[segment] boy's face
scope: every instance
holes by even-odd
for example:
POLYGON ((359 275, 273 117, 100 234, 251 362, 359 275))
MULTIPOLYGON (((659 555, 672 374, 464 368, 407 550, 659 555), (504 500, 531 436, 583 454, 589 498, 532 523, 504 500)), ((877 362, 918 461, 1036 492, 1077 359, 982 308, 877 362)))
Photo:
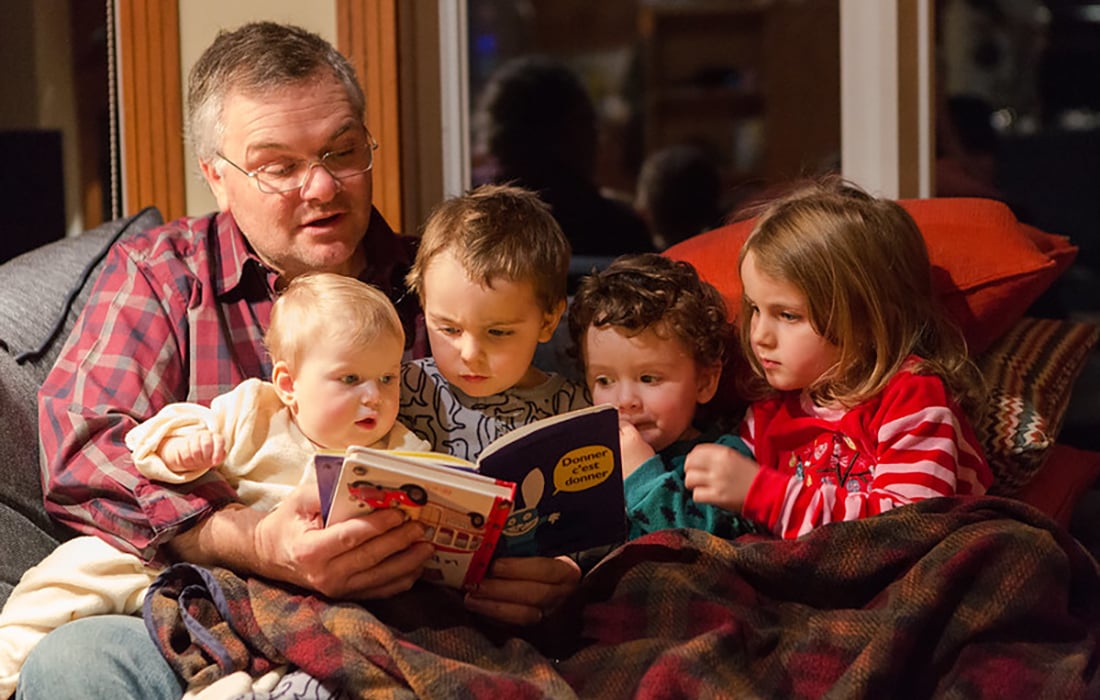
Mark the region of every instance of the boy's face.
POLYGON ((285 362, 276 362, 272 379, 285 404, 290 407, 302 432, 320 448, 343 450, 350 445, 369 446, 386 436, 394 424, 398 413, 400 392, 400 364, 404 347, 400 338, 391 333, 383 333, 365 347, 350 342, 319 338, 304 355, 296 372, 292 374, 285 362))
POLYGON ((564 309, 564 300, 555 312, 545 312, 537 301, 532 283, 495 280, 490 288, 470 279, 461 265, 450 252, 443 252, 430 262, 422 275, 423 306, 432 353, 439 369, 448 382, 471 397, 482 397, 497 394, 514 387, 527 388, 543 381, 543 374, 530 365, 538 344, 550 339, 564 309))
POLYGON ((584 338, 585 376, 595 404, 610 403, 618 408, 621 420, 631 423, 654 450, 659 452, 677 441, 694 437, 697 433, 692 424, 697 404, 709 402, 716 390, 721 368, 700 368, 682 342, 672 337, 661 337, 653 327, 633 336, 628 336, 620 329, 613 327, 589 327, 584 338))

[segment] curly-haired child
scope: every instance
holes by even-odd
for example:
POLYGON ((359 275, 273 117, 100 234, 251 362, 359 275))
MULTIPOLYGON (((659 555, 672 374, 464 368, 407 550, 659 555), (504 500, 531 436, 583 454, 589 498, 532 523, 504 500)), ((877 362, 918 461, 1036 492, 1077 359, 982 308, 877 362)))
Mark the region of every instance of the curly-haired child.
POLYGON ((618 407, 630 539, 664 528, 689 527, 730 538, 754 529, 734 511, 706 501, 705 489, 693 485, 686 476, 685 459, 698 444, 709 443, 750 454, 741 439, 715 425, 698 426, 699 407, 715 398, 727 349, 734 336, 721 295, 713 286, 701 280, 692 265, 653 254, 622 255, 606 268, 582 279, 569 310, 569 326, 594 403, 609 403, 618 407))

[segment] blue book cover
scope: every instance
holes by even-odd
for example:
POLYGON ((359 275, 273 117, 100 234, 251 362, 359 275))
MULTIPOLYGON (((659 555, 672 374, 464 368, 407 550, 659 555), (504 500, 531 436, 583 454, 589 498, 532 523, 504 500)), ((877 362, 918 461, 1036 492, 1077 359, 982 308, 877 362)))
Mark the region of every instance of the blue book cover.
POLYGON ((517 429, 496 440, 482 452, 478 460, 479 473, 517 484, 515 503, 498 544, 497 554, 501 556, 554 556, 620 543, 626 538, 625 505, 617 409, 607 404, 569 412, 537 421, 517 429))

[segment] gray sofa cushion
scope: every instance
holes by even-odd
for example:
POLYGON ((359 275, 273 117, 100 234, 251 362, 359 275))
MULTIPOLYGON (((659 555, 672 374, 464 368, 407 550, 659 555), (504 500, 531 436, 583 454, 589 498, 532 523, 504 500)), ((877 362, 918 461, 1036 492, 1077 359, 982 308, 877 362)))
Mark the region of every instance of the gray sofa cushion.
POLYGON ((125 232, 147 229, 163 222, 156 208, 148 208, 134 216, 107 223, 96 229, 40 247, 0 265, 0 606, 24 571, 50 552, 69 533, 52 522, 43 508, 39 466, 36 392, 53 364, 90 292, 91 283, 110 245, 125 232))

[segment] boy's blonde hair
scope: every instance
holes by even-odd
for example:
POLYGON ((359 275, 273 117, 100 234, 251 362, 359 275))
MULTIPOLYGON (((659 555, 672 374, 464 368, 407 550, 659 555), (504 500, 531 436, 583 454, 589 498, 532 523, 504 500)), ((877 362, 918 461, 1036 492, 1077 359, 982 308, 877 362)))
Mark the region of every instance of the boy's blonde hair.
MULTIPOLYGON (((818 405, 853 406, 879 393, 912 353, 924 359, 914 371, 940 376, 958 401, 971 406, 982 396, 981 375, 969 358, 962 333, 941 308, 932 286, 932 270, 924 238, 910 215, 894 201, 874 197, 837 176, 802 186, 766 206, 739 255, 738 270, 750 251, 759 272, 795 286, 807 297, 809 320, 816 331, 839 348, 839 361, 808 389, 818 405)), ((740 331, 741 345, 753 371, 745 388, 751 399, 772 393, 751 346, 751 308, 747 298, 742 298, 740 331)))
POLYGON ((434 209, 425 225, 414 263, 406 278, 407 287, 424 301, 423 276, 428 265, 441 253, 451 252, 471 279, 490 287, 495 279, 531 283, 538 302, 544 311, 552 312, 566 299, 568 270, 571 253, 570 245, 547 205, 532 192, 522 188, 508 185, 483 185, 464 195, 447 199, 434 209))
POLYGON ((324 342, 346 342, 358 347, 366 346, 387 335, 396 337, 403 348, 405 335, 398 313, 389 298, 378 289, 355 278, 332 273, 308 273, 294 278, 276 300, 272 308, 269 326, 264 338, 264 343, 273 362, 286 362, 293 371, 311 347, 324 342))

